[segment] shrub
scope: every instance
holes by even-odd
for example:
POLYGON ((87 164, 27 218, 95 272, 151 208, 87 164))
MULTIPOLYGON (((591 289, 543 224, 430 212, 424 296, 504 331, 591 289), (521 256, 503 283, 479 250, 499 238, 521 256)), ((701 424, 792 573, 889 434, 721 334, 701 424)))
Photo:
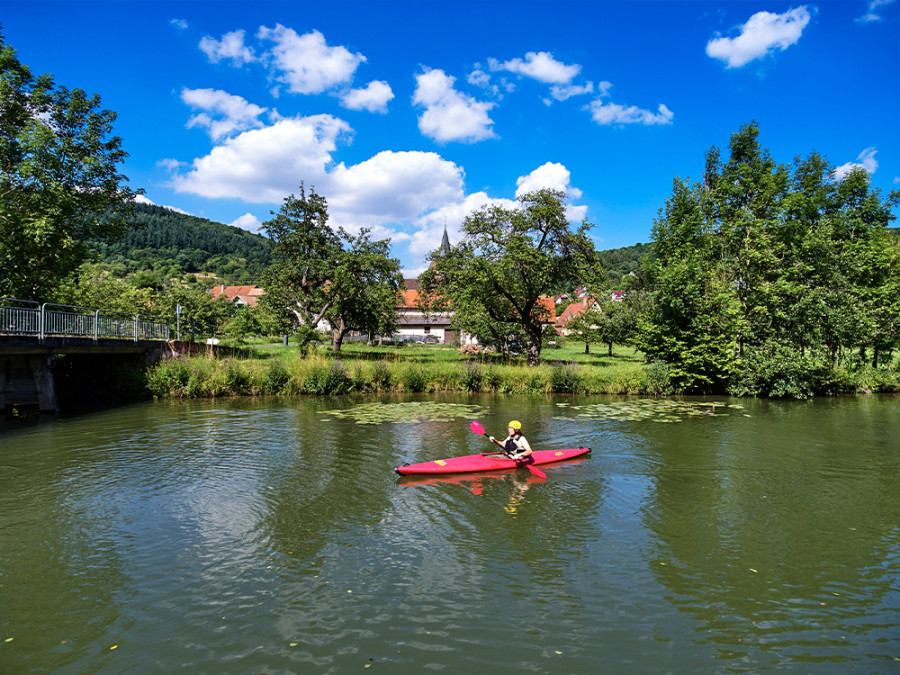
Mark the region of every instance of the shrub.
POLYGON ((551 371, 550 380, 551 391, 558 393, 577 393, 581 386, 580 366, 573 362, 565 365, 558 361, 554 363, 551 371))
POLYGON ((386 390, 390 389, 392 381, 392 375, 389 367, 385 360, 381 360, 381 361, 374 363, 372 369, 372 383, 375 388, 379 390, 386 390))
POLYGON ((426 371, 420 366, 411 366, 403 372, 403 386, 405 391, 414 392, 420 392, 425 390, 428 381, 426 371))
POLYGON ((646 369, 646 383, 645 387, 648 394, 666 396, 674 393, 669 365, 663 361, 658 360, 651 363, 646 369))
POLYGON ((262 382, 262 392, 265 394, 276 394, 281 393, 290 379, 284 364, 279 360, 275 360, 269 364, 265 370, 262 382))
POLYGON ((462 387, 467 391, 474 392, 481 391, 484 375, 480 363, 476 361, 467 361, 461 369, 460 380, 462 387))

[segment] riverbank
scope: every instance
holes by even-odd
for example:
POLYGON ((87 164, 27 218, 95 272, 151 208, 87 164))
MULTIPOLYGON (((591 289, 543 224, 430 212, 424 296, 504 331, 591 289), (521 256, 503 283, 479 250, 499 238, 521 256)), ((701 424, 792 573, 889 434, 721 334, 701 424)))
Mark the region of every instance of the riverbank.
POLYGON ((504 360, 491 355, 465 356, 450 348, 428 345, 401 348, 380 348, 352 345, 336 355, 322 349, 301 357, 296 349, 280 347, 257 348, 249 358, 210 359, 178 355, 165 359, 147 373, 147 388, 156 397, 194 398, 228 396, 281 395, 326 395, 383 392, 489 392, 530 395, 557 393, 612 394, 665 394, 667 377, 658 367, 645 365, 640 355, 629 349, 619 348, 613 357, 583 353, 583 347, 544 351, 545 363, 535 368, 529 367, 523 359, 504 360))
MULTIPOLYGON (((189 398, 272 395, 335 395, 353 393, 465 392, 528 395, 566 394, 667 395, 676 393, 670 382, 668 366, 661 363, 646 364, 641 353, 619 346, 610 357, 605 349, 586 354, 582 345, 544 350, 542 365, 530 368, 522 357, 508 360, 492 355, 465 356, 452 348, 436 345, 377 348, 350 344, 336 355, 324 347, 301 356, 295 347, 261 346, 246 350, 243 357, 214 358, 177 355, 165 359, 147 373, 147 389, 153 396, 163 398, 189 398)), ((783 391, 779 396, 752 390, 744 379, 735 381, 742 388, 727 392, 737 396, 769 395, 780 398, 807 398, 817 395, 900 392, 900 374, 890 369, 862 369, 857 370, 835 369, 827 373, 814 372, 815 380, 802 381, 802 375, 792 371, 789 384, 779 384, 783 391)))

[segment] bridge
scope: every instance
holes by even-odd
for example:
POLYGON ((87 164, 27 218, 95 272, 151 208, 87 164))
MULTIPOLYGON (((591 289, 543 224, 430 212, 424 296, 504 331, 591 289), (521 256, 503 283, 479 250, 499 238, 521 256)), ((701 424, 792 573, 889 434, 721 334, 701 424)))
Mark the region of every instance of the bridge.
MULTIPOLYGON (((92 389, 103 388, 110 375, 110 369, 127 362, 137 365, 156 362, 164 353, 184 348, 184 344, 171 339, 170 321, 162 318, 109 310, 37 302, 0 297, 0 414, 12 408, 23 407, 36 408, 43 412, 59 410, 54 372, 59 369, 60 358, 65 354, 67 374, 80 380, 79 386, 92 389)), ((199 336, 191 323, 189 345, 199 336)))

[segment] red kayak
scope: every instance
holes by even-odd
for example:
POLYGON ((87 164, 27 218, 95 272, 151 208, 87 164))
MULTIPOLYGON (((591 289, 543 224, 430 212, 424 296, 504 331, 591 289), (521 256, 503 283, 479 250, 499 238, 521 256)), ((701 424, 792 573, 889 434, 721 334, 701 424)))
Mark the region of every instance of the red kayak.
MULTIPOLYGON (((396 472, 401 475, 452 474, 492 471, 517 468, 522 465, 511 459, 504 457, 496 457, 497 453, 484 453, 437 460, 415 464, 408 464, 395 468, 396 472)), ((578 448, 576 449, 539 450, 533 452, 531 456, 534 461, 530 465, 542 465, 567 460, 584 455, 591 452, 591 448, 578 448)))

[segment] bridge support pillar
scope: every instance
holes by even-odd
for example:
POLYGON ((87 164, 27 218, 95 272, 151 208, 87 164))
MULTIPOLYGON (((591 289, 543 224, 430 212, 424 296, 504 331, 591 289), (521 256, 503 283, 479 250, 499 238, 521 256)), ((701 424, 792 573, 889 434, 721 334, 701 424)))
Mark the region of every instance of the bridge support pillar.
POLYGON ((42 412, 54 412, 59 411, 52 373, 50 368, 53 358, 47 355, 0 355, 0 413, 19 406, 23 407, 36 408, 42 412))

